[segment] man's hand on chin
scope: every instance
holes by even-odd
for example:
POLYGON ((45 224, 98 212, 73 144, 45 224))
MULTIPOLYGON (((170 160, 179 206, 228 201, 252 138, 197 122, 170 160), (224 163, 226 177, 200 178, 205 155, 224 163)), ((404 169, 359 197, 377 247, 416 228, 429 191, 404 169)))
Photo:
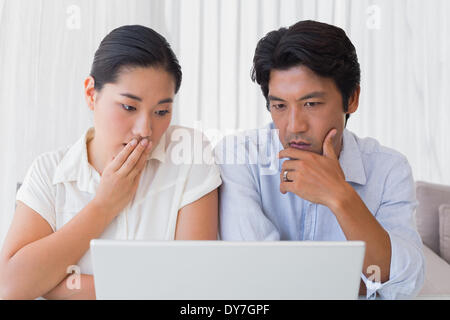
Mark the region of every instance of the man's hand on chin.
POLYGON ((321 204, 331 208, 339 198, 341 194, 344 195, 348 185, 345 180, 345 176, 340 165, 339 161, 333 146, 333 140, 337 132, 336 128, 329 131, 323 143, 323 155, 318 154, 290 147, 279 152, 279 158, 290 158, 283 163, 280 178, 280 192, 284 194, 288 192, 291 192, 308 201, 321 204))

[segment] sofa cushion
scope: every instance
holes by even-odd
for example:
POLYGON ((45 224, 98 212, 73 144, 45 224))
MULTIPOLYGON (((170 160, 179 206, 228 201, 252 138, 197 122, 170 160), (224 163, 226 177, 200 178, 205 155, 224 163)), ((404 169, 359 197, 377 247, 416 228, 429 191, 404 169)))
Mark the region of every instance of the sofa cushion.
POLYGON ((450 264, 450 205, 444 204, 439 207, 439 226, 440 248, 440 256, 450 264))
POLYGON ((418 296, 434 296, 443 295, 450 296, 450 277, 448 276, 450 273, 450 265, 444 261, 441 257, 437 256, 435 253, 426 246, 423 246, 423 251, 425 259, 425 275, 424 284, 418 296))
POLYGON ((418 231, 422 239, 423 243, 440 256, 439 224, 439 207, 443 204, 450 204, 450 186, 447 186, 418 181, 416 183, 416 195, 418 202, 415 218, 418 231))

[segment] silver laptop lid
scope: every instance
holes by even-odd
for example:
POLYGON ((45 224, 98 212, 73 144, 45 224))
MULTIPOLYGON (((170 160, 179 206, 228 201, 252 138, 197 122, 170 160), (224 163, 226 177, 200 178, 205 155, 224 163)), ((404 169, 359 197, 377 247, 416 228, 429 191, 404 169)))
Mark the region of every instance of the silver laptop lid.
POLYGON ((321 299, 357 299, 365 249, 365 242, 357 241, 336 242, 288 241, 264 242, 187 241, 131 241, 99 240, 91 240, 91 250, 97 299, 121 299, 220 300, 234 300, 321 299))

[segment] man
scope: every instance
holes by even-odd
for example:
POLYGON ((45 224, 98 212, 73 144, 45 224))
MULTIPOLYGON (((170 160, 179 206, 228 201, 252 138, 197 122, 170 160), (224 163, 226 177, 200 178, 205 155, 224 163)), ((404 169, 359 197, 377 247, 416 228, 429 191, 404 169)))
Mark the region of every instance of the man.
POLYGON ((361 139, 345 128, 348 117, 358 109, 360 90, 360 69, 355 49, 343 30, 334 26, 313 21, 301 21, 289 27, 270 32, 257 43, 253 64, 252 79, 260 85, 273 121, 266 129, 277 130, 277 139, 265 138, 261 131, 251 131, 237 137, 238 143, 230 144, 230 137, 216 147, 217 161, 221 167, 223 183, 220 189, 220 235, 222 240, 324 240, 328 241, 363 240, 366 244, 360 293, 371 299, 377 295, 385 299, 406 298, 416 295, 422 286, 424 277, 424 262, 421 239, 416 230, 413 215, 416 205, 414 180, 407 159, 398 152, 382 146, 372 138, 361 139), (270 169, 262 158, 270 156, 270 169), (371 277, 377 269, 381 279, 371 277))

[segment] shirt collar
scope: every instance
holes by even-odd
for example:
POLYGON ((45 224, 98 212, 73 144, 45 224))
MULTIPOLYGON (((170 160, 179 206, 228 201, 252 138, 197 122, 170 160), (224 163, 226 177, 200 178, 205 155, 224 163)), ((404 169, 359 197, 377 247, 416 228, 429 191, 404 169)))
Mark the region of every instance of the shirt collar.
POLYGON ((340 164, 345 176, 346 181, 364 185, 366 184, 367 179, 361 154, 358 144, 356 140, 356 136, 348 130, 344 128, 343 135, 343 144, 339 159, 340 164))
POLYGON ((158 143, 158 144, 153 150, 151 154, 149 159, 155 159, 163 163, 165 162, 166 156, 166 131, 161 137, 158 143))
MULTIPOLYGON (((58 165, 54 174, 52 182, 54 184, 72 181, 76 181, 79 190, 94 193, 99 182, 100 177, 97 171, 89 164, 87 154, 87 143, 94 137, 95 131, 94 127, 90 127, 78 141, 69 148, 58 165)), ((155 159, 161 162, 165 162, 166 154, 165 146, 166 134, 164 133, 158 144, 152 152, 149 159, 155 159)))

